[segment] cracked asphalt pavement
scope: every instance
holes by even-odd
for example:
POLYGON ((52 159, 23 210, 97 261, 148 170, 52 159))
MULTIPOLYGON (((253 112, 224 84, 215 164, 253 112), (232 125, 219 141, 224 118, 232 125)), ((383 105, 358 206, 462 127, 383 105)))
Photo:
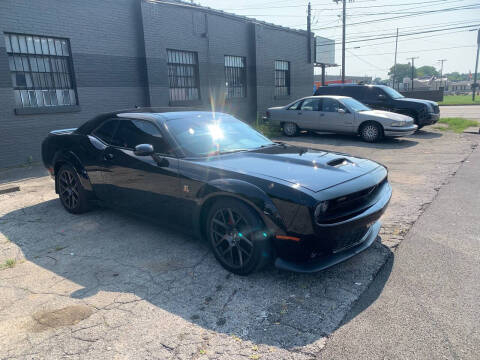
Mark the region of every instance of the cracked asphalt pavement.
POLYGON ((381 235, 371 248, 346 262, 316 274, 296 274, 277 270, 273 266, 247 277, 231 275, 219 265, 203 241, 115 211, 98 209, 80 216, 66 213, 53 190, 53 181, 48 177, 37 177, 8 183, 20 187, 20 191, 0 195, 0 359, 132 359, 312 359, 320 357, 328 338, 342 322, 354 303, 381 270, 388 271, 388 259, 425 208, 478 144, 478 136, 443 132, 428 128, 408 138, 390 140, 377 144, 366 144, 355 138, 337 135, 303 134, 299 137, 279 140, 306 146, 333 150, 370 158, 388 166, 394 194, 383 220, 381 235))

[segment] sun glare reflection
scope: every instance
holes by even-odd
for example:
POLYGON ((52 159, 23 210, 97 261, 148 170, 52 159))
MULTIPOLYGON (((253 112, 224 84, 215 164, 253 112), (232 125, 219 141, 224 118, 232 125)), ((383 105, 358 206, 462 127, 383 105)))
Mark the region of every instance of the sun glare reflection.
POLYGON ((209 133, 213 140, 223 139, 224 138, 224 134, 222 130, 218 124, 214 124, 212 125, 208 125, 209 133))

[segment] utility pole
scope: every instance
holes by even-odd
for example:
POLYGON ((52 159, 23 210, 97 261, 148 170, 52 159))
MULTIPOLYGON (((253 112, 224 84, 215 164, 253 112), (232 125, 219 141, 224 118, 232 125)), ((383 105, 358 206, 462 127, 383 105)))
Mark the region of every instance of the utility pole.
POLYGON ((417 57, 410 57, 412 58, 407 58, 407 60, 411 60, 411 69, 412 67, 411 76, 411 91, 413 91, 414 87, 414 77, 415 73, 414 60, 419 58, 417 57))
POLYGON ((396 38, 395 54, 394 63, 394 72, 392 85, 394 86, 391 86, 395 89, 396 70, 397 66, 397 58, 398 42, 398 38, 399 30, 397 27, 396 38))
POLYGON ((439 59, 441 60, 436 60, 441 63, 440 77, 441 79, 441 85, 443 85, 443 72, 444 62, 449 61, 446 59, 439 59))
MULTIPOLYGON (((342 1, 343 5, 342 28, 342 72, 341 70, 342 83, 345 83, 345 53, 346 33, 346 0, 345 0, 332 0, 338 4, 341 1, 342 1)), ((353 2, 355 0, 349 0, 349 2, 353 2)))
POLYGON ((343 0, 343 16, 342 21, 343 19, 342 38, 342 83, 345 83, 345 53, 346 33, 346 0, 343 0))
POLYGON ((475 69, 474 78, 473 88, 472 99, 473 103, 475 100, 475 95, 477 88, 477 82, 478 64, 479 60, 480 44, 480 30, 479 28, 477 35, 477 52, 475 69))
POLYGON ((311 63, 312 59, 311 34, 312 36, 311 29, 311 4, 309 1, 308 5, 307 16, 307 25, 308 47, 308 63, 311 63))

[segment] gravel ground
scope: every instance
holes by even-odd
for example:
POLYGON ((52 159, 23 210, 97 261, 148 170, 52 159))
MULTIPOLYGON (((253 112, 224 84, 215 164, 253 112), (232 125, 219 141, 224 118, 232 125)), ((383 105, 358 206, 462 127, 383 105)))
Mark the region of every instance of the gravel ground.
POLYGON ((283 272, 272 267, 248 277, 238 277, 223 270, 203 242, 145 221, 109 210, 96 210, 79 217, 64 212, 53 190, 53 181, 46 176, 15 182, 21 192, 0 195, 0 323, 0 358, 38 358, 127 359, 136 358, 185 359, 311 359, 316 357, 356 300, 367 287, 427 205, 477 144, 478 136, 438 132, 429 128, 407 139, 389 140, 379 144, 366 144, 355 138, 335 135, 307 135, 282 140, 302 145, 344 152, 373 159, 388 166, 394 193, 390 206, 383 218, 384 224, 380 237, 370 249, 344 263, 317 274, 305 275, 283 272))

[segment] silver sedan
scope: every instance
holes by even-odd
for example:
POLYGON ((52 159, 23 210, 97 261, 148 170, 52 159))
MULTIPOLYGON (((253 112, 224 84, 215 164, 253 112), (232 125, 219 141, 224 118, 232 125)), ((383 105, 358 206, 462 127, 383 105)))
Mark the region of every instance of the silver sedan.
POLYGON ((375 142, 384 137, 399 137, 413 134, 417 129, 412 118, 401 114, 378 110, 373 110, 362 103, 350 97, 338 96, 312 96, 303 98, 285 106, 269 108, 267 112, 267 119, 282 126, 284 134, 288 136, 296 136, 300 130, 309 130, 360 135, 366 142, 375 142))

